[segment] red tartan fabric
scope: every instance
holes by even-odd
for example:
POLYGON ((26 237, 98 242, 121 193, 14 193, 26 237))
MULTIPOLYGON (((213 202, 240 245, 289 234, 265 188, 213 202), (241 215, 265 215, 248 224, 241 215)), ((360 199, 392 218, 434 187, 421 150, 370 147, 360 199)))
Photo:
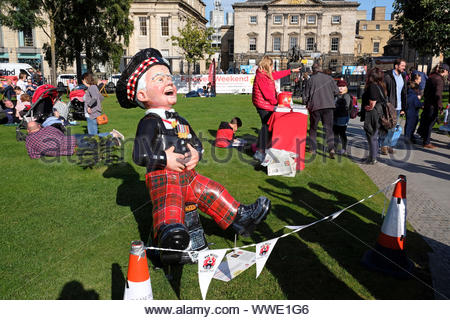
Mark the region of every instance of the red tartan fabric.
POLYGON ((224 230, 234 221, 240 203, 235 200, 222 185, 204 176, 200 175, 193 170, 187 171, 180 173, 167 170, 158 170, 147 173, 146 180, 153 206, 153 225, 154 235, 156 236, 158 230, 163 224, 184 223, 184 210, 185 202, 192 202, 197 203, 200 210, 213 218, 216 223, 224 230))

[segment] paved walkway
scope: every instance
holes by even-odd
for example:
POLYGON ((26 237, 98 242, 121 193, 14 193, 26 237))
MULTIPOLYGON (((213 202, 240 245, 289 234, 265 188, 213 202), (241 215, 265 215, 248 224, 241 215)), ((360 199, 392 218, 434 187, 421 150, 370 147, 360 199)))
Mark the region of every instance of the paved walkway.
POLYGON ((407 179, 407 220, 424 239, 433 250, 429 256, 430 267, 436 299, 450 299, 450 294, 450 160, 450 135, 432 133, 432 143, 440 148, 431 150, 422 148, 421 145, 406 145, 401 138, 398 144, 395 154, 390 156, 380 156, 376 165, 366 165, 361 163, 368 153, 364 130, 358 118, 350 121, 348 128, 349 146, 350 155, 354 161, 360 163, 360 166, 379 188, 384 187, 391 182, 395 181, 399 174, 405 175, 407 179))

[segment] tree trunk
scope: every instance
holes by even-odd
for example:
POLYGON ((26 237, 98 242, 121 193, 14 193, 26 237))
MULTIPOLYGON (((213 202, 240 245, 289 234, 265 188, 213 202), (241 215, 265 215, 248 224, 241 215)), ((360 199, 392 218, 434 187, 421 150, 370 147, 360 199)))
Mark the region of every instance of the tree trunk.
POLYGON ((81 50, 76 50, 75 56, 76 64, 77 84, 81 84, 81 66, 82 62, 81 55, 81 50))
POLYGON ((55 46, 56 38, 54 26, 54 20, 50 18, 50 33, 51 53, 51 84, 56 87, 56 78, 57 80, 56 73, 56 50, 55 46))

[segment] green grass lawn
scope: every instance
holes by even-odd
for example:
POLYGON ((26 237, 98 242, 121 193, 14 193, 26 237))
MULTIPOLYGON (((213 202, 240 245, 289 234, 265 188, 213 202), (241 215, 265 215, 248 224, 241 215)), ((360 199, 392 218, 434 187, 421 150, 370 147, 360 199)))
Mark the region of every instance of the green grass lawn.
MULTIPOLYGON (((2 194, 0 204, 1 229, 0 280, 0 299, 122 299, 131 240, 147 240, 151 226, 151 206, 144 181, 145 169, 134 165, 131 159, 132 142, 138 121, 143 115, 143 109, 128 110, 120 108, 115 97, 110 95, 104 102, 104 109, 110 120, 108 124, 100 127, 102 132, 115 128, 123 133, 129 141, 125 145, 125 158, 123 164, 83 169, 64 158, 51 163, 29 159, 23 142, 15 141, 15 127, 0 126, 2 176, 2 194)), ((259 278, 255 280, 256 268, 252 267, 230 282, 212 281, 206 299, 433 299, 428 264, 428 247, 419 235, 410 228, 407 237, 407 253, 417 266, 415 277, 408 280, 399 280, 369 271, 360 265, 360 260, 366 250, 375 243, 381 227, 385 195, 379 194, 338 217, 334 222, 321 223, 288 237, 280 239, 259 278)), ((255 170, 252 157, 237 150, 213 150, 210 143, 220 122, 239 116, 244 122, 237 135, 250 140, 255 139, 261 123, 248 95, 221 95, 215 98, 179 98, 176 110, 189 121, 196 132, 202 138, 205 150, 204 158, 197 168, 198 172, 220 182, 242 203, 251 203, 260 195, 265 195, 272 200, 272 212, 251 237, 238 239, 238 245, 254 243, 273 238, 287 232, 283 226, 307 224, 347 206, 377 191, 377 186, 349 159, 333 160, 319 156, 306 164, 306 168, 294 178, 268 177, 263 171, 255 170)), ((154 299, 201 299, 197 276, 197 265, 187 265, 182 268, 154 269, 149 260, 154 299)), ((221 230, 204 214, 202 222, 212 249, 233 247, 234 235, 231 230, 221 230)), ((73 127, 73 133, 83 133, 86 121, 81 121, 81 126, 73 127)))

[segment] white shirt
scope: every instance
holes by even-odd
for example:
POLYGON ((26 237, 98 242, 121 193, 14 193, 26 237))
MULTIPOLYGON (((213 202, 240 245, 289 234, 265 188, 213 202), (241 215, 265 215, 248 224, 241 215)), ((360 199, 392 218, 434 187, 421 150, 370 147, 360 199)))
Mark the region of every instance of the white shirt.
MULTIPOLYGON (((162 118, 160 119, 171 121, 169 122, 176 121, 176 119, 172 118, 166 118, 166 114, 164 113, 167 111, 174 112, 176 111, 172 108, 168 110, 160 108, 153 108, 146 110, 145 114, 153 113, 156 114, 162 118)), ((173 129, 171 123, 166 123, 168 122, 163 121, 164 125, 165 125, 166 129, 173 129)))
POLYGON ((18 86, 23 90, 21 91, 25 92, 27 91, 26 89, 27 83, 24 81, 20 79, 19 79, 16 84, 16 86, 18 86))

